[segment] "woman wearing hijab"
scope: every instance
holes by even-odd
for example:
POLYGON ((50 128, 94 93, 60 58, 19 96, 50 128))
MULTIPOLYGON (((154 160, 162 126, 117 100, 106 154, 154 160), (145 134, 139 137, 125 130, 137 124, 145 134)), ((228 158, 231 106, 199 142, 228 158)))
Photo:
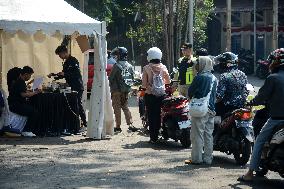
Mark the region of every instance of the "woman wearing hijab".
POLYGON ((195 67, 197 71, 197 75, 194 79, 190 87, 189 86, 188 94, 190 99, 194 98, 199 99, 205 97, 209 94, 209 102, 208 111, 205 115, 201 117, 197 117, 191 116, 191 123, 192 121, 191 130, 191 134, 190 134, 192 145, 191 160, 185 160, 185 164, 201 164, 203 163, 211 165, 213 158, 213 138, 212 134, 214 129, 215 103, 216 96, 217 80, 212 73, 213 68, 212 61, 208 56, 199 56, 196 61, 196 65, 195 67), (204 154, 202 154, 203 148, 204 150, 204 154))

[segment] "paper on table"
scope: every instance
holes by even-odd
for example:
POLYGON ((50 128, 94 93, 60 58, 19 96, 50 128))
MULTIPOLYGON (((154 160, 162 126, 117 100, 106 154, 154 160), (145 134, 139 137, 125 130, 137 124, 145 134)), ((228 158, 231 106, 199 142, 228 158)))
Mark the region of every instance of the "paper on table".
POLYGON ((43 79, 45 78, 41 77, 36 77, 34 80, 32 88, 32 90, 38 89, 41 85, 43 83, 43 79))

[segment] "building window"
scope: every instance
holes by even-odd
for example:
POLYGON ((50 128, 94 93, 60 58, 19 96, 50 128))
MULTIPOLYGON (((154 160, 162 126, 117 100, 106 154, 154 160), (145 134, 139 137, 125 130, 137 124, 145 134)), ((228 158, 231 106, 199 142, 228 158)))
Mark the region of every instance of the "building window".
POLYGON ((232 27, 240 27, 241 25, 241 23, 240 12, 232 12, 231 21, 232 27))
POLYGON ((231 49, 233 53, 238 54, 240 49, 241 49, 241 35, 233 35, 232 38, 231 45, 231 49))
MULTIPOLYGON (((256 21, 259 22, 263 22, 264 20, 264 12, 262 11, 256 11, 256 21)), ((254 13, 252 10, 251 15, 251 22, 254 22, 254 13)))
MULTIPOLYGON (((263 59, 265 58, 264 47, 264 40, 265 36, 263 34, 261 35, 257 35, 256 38, 256 59, 263 59)), ((251 51, 254 51, 254 35, 251 35, 250 40, 251 47, 251 51)))

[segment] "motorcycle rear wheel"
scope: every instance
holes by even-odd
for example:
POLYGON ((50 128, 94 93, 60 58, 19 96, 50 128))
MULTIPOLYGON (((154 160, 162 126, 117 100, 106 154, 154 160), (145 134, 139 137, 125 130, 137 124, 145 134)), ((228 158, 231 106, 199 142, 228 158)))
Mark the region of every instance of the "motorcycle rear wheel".
POLYGON ((239 165, 246 165, 246 164, 249 160, 251 152, 252 147, 251 142, 246 139, 247 138, 241 137, 239 143, 240 141, 240 147, 239 151, 233 153, 234 157, 235 161, 236 159, 236 164, 239 165))
POLYGON ((188 128, 186 129, 182 129, 182 132, 180 140, 181 143, 184 148, 189 148, 191 146, 190 133, 190 129, 188 128))

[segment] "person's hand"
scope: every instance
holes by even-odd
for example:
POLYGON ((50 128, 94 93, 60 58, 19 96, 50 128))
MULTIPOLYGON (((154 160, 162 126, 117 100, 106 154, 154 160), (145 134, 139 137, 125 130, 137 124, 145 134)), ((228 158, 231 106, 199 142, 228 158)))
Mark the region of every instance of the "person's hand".
POLYGON ((51 73, 46 76, 49 78, 51 78, 53 74, 54 73, 51 73))
POLYGON ((248 107, 253 106, 253 101, 248 101, 250 102, 246 102, 245 105, 246 106, 248 107))
POLYGON ((49 77, 49 78, 57 76, 58 75, 54 73, 50 73, 50 74, 46 76, 49 77))
POLYGON ((37 89, 33 92, 36 94, 42 93, 42 89, 37 89))
POLYGON ((64 76, 64 72, 60 72, 56 75, 60 76, 64 76))

